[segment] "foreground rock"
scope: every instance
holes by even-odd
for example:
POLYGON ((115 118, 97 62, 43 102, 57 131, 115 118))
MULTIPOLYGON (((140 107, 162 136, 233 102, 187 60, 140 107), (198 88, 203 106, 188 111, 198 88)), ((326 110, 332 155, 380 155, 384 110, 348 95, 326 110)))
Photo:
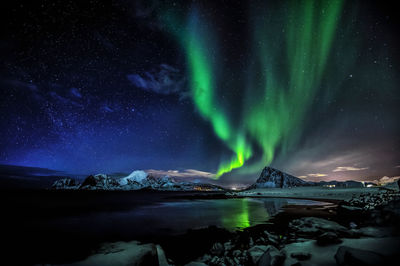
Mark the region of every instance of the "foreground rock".
POLYGON ((385 260, 383 256, 382 255, 372 251, 363 250, 350 247, 346 246, 340 246, 335 256, 336 261, 339 266, 352 265, 384 265, 385 260))
POLYGON ((357 197, 354 197, 349 200, 344 202, 341 206, 341 208, 347 209, 349 211, 375 210, 378 207, 386 205, 390 202, 391 202, 397 198, 398 198, 398 193, 391 191, 385 191, 383 192, 374 194, 370 193, 364 193, 357 197))
POLYGON ((354 197, 347 201, 343 201, 338 207, 337 212, 340 217, 350 223, 357 224, 361 226, 374 226, 395 225, 400 222, 400 194, 393 191, 382 191, 379 193, 363 193, 358 197, 354 197))
POLYGON ((340 235, 345 236, 349 234, 348 229, 345 227, 335 222, 320 218, 314 217, 303 217, 305 218, 296 219, 289 223, 289 229, 293 232, 298 236, 303 237, 314 238, 323 234, 327 232, 333 233, 336 235, 340 235))
MULTIPOLYGON (((362 227, 358 221, 351 223, 347 226, 338 219, 341 224, 332 220, 315 217, 305 217, 301 218, 288 220, 288 226, 282 231, 275 231, 265 225, 257 226, 233 233, 228 234, 216 242, 208 242, 201 253, 182 261, 178 265, 185 264, 194 266, 211 265, 271 265, 275 266, 294 265, 398 265, 391 262, 397 255, 400 239, 392 231, 379 227, 362 227)), ((111 261, 107 256, 116 256, 120 259, 125 258, 133 261, 132 265, 142 265, 143 261, 149 265, 168 265, 174 263, 167 259, 161 247, 153 244, 140 245, 137 241, 134 247, 125 248, 118 245, 108 248, 94 255, 77 265, 104 265, 111 261), (106 260, 105 264, 97 263, 106 260), (134 252, 135 258, 131 257, 134 252)), ((177 256, 181 256, 182 249, 180 248, 177 256)), ((169 249, 165 246, 167 253, 171 254, 169 249)), ((109 263, 113 265, 123 265, 118 263, 109 263)), ((330 219, 339 218, 330 215, 330 219)), ((172 257, 176 262, 178 257, 172 257)))
POLYGON ((342 240, 340 239, 336 233, 332 232, 325 232, 317 237, 317 244, 321 246, 325 246, 330 245, 342 243, 342 240))
POLYGON ((166 259, 162 258, 163 252, 160 247, 153 244, 141 244, 135 240, 131 242, 122 242, 110 243, 103 245, 97 253, 88 257, 85 260, 71 264, 71 265, 76 266, 90 266, 94 265, 101 266, 116 265, 114 266, 125 265, 167 265, 166 259), (159 252, 162 252, 161 259, 159 255, 159 252))
POLYGON ((400 243, 400 239, 395 237, 391 237, 387 238, 373 238, 343 239, 343 244, 335 244, 327 246, 322 246, 316 245, 316 240, 310 240, 303 242, 298 242, 289 244, 284 247, 283 251, 289 254, 284 262, 284 266, 290 266, 297 263, 304 266, 307 265, 372 265, 370 264, 362 264, 360 261, 356 263, 356 258, 362 255, 369 256, 371 255, 371 259, 377 255, 381 264, 372 264, 375 265, 397 265, 396 260, 392 259, 397 257, 398 249, 400 243), (352 252, 352 254, 348 254, 344 257, 343 249, 339 252, 342 246, 349 247, 356 247, 360 250, 367 252, 352 252), (292 256, 290 254, 310 254, 312 256, 305 260, 300 260, 304 257, 292 256), (373 255, 369 254, 372 250, 373 255), (345 264, 339 264, 344 261, 345 264))

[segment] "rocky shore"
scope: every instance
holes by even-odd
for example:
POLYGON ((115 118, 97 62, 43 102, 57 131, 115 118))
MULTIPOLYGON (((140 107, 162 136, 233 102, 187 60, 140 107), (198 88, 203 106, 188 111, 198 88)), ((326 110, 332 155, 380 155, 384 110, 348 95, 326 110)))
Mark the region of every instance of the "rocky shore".
MULTIPOLYGON (((288 211, 279 214, 268 224, 251 227, 244 230, 217 236, 216 229, 202 229, 203 231, 191 236, 192 239, 198 237, 199 250, 204 250, 202 255, 195 252, 186 258, 194 257, 188 261, 180 260, 177 253, 168 241, 155 244, 141 244, 137 242, 130 242, 133 253, 122 247, 125 243, 115 243, 111 246, 105 247, 102 253, 94 255, 75 265, 91 265, 106 261, 106 257, 128 258, 131 263, 133 259, 137 265, 145 265, 149 263, 155 265, 275 265, 396 265, 397 249, 400 245, 400 195, 396 191, 382 190, 377 193, 363 193, 345 201, 340 201, 336 206, 323 209, 316 207, 304 207, 304 212, 288 211), (201 235, 207 235, 207 230, 213 231, 208 242, 200 242, 201 235)), ((198 248, 195 243, 193 249, 198 248)))

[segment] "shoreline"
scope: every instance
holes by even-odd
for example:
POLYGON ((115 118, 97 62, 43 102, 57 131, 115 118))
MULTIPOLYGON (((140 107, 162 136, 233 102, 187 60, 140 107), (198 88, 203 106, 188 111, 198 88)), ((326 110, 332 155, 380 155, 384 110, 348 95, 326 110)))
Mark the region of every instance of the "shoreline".
MULTIPOLYGON (((393 227, 393 221, 368 224, 380 219, 381 207, 377 206, 377 210, 367 210, 360 212, 359 207, 343 208, 346 204, 350 206, 353 198, 358 199, 363 198, 365 193, 369 197, 384 197, 394 192, 364 190, 360 190, 353 196, 354 189, 340 189, 339 192, 349 192, 349 200, 339 200, 332 189, 323 189, 319 190, 317 199, 315 195, 299 197, 294 197, 302 189, 292 189, 295 193, 284 196, 284 192, 274 189, 260 195, 228 195, 219 193, 157 192, 141 191, 137 192, 99 191, 47 191, 43 194, 39 191, 21 195, 9 194, 9 199, 2 194, 3 203, 17 198, 22 209, 14 210, 9 214, 14 214, 25 223, 25 218, 30 216, 40 218, 50 210, 53 218, 60 214, 75 215, 89 211, 99 211, 91 209, 97 206, 103 208, 104 201, 112 205, 106 205, 106 210, 110 209, 123 211, 133 207, 179 199, 186 200, 252 198, 256 199, 269 198, 303 200, 325 203, 320 205, 298 205, 288 204, 264 223, 237 230, 230 231, 220 227, 210 226, 199 229, 189 229, 186 233, 175 235, 156 235, 133 238, 113 238, 106 241, 95 241, 79 243, 72 253, 66 257, 70 259, 60 260, 59 254, 41 254, 33 263, 78 263, 97 255, 105 256, 109 254, 120 255, 123 251, 126 256, 146 247, 152 250, 154 256, 162 253, 167 264, 184 265, 192 261, 214 265, 229 264, 236 256, 240 261, 236 265, 252 265, 256 264, 251 254, 258 252, 262 254, 268 251, 279 257, 285 252, 286 261, 294 261, 290 256, 291 249, 297 249, 296 243, 306 242, 309 250, 316 245, 317 237, 323 233, 332 233, 326 226, 333 226, 333 232, 337 236, 332 241, 341 240, 345 243, 352 243, 358 239, 371 238, 367 241, 370 246, 374 239, 383 237, 389 241, 394 237, 399 236, 398 224, 394 234, 390 235, 382 233, 382 227, 393 227), (301 232, 307 223, 316 230, 314 236, 303 236, 301 232), (118 194, 118 200, 106 200, 105 195, 112 195, 111 199, 118 194), (40 206, 41 211, 37 212, 32 206, 40 206), (132 200, 132 195, 138 196, 139 201, 132 200), (254 251, 256 246, 261 246, 263 250, 254 251), (371 218, 375 212, 379 213, 378 217, 371 218), (78 211, 74 208, 77 206, 83 204, 78 211), (42 198, 36 197, 32 198, 33 195, 42 195, 42 198), (293 221, 298 221, 299 225, 293 225, 293 221), (324 193, 328 197, 321 197, 324 193), (153 252, 156 246, 158 251, 153 252)), ((333 248, 338 249, 338 244, 333 244, 328 246, 331 254, 333 248)), ((10 224, 12 228, 18 229, 18 224, 10 224)), ((19 259, 29 261, 29 256, 19 259)), ((301 265, 308 265, 304 261, 301 265)), ((33 243, 33 239, 28 239, 33 243)))
MULTIPOLYGON (((379 221, 383 216, 387 217, 387 207, 396 204, 388 209, 396 212, 399 205, 398 192, 375 190, 374 193, 362 191, 356 195, 351 195, 350 200, 339 200, 335 197, 327 198, 259 195, 255 196, 245 195, 232 196, 222 195, 197 195, 191 195, 185 199, 219 199, 242 198, 281 198, 317 201, 331 204, 325 205, 287 205, 279 212, 264 224, 260 224, 231 232, 225 229, 213 227, 191 230, 183 235, 142 242, 148 244, 153 243, 163 249, 161 260, 165 260, 174 265, 265 265, 266 253, 273 265, 335 265, 345 258, 339 254, 344 250, 357 259, 364 259, 358 257, 360 252, 366 256, 372 256, 383 265, 391 265, 391 259, 395 258, 397 253, 396 247, 400 247, 400 235, 399 224, 393 220, 379 221), (359 207, 349 207, 353 199, 365 198, 366 197, 390 197, 388 202, 371 210, 360 212, 359 207), (186 250, 188 246, 195 248, 197 244, 202 243, 199 239, 208 240, 208 247, 204 247, 197 253, 186 250), (391 199, 393 194, 395 199, 391 199)), ((395 215, 391 218, 399 220, 399 216, 395 215)))

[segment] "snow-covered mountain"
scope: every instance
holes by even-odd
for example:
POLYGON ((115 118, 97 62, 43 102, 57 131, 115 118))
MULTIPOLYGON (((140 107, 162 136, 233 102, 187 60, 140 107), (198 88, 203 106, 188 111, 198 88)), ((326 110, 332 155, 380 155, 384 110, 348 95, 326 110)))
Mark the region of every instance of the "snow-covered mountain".
POLYGON ((179 182, 169 176, 155 177, 143 171, 134 171, 128 176, 120 178, 114 178, 104 174, 90 175, 84 180, 82 184, 79 184, 70 178, 65 178, 55 181, 51 189, 65 190, 69 189, 92 190, 135 190, 146 189, 172 191, 223 191, 223 188, 215 185, 186 182, 179 182))
POLYGON ((303 186, 312 185, 312 182, 307 182, 301 179, 285 173, 271 167, 265 167, 261 172, 260 176, 254 184, 249 187, 249 189, 260 188, 283 188, 303 186))
POLYGON ((98 174, 96 175, 91 175, 87 177, 79 187, 79 189, 90 190, 117 190, 119 186, 119 182, 113 178, 104 174, 98 174))
POLYGON ((53 183, 52 188, 53 189, 62 189, 67 190, 74 189, 78 189, 80 184, 76 183, 76 182, 74 179, 70 178, 64 178, 57 180, 53 183))
POLYGON ((143 171, 135 171, 126 177, 119 179, 120 189, 125 190, 134 190, 146 188, 150 189, 163 190, 175 190, 175 189, 179 183, 170 177, 169 176, 165 176, 157 178, 151 175, 150 175, 143 171))

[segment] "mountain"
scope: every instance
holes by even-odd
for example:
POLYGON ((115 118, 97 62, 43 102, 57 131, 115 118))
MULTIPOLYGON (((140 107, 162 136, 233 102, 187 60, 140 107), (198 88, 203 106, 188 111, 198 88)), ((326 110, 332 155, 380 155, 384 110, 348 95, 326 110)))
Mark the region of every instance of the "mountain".
POLYGON ((311 182, 307 182, 301 179, 285 173, 271 167, 265 167, 262 171, 259 177, 255 183, 247 189, 264 188, 286 188, 290 187, 307 186, 314 184, 311 182))
POLYGON ((79 185, 74 179, 70 178, 64 178, 57 180, 53 183, 52 188, 53 189, 62 189, 66 190, 75 189, 79 188, 79 185))
POLYGON ((87 190, 117 190, 119 183, 117 180, 111 177, 104 174, 98 174, 96 175, 92 175, 88 176, 78 188, 80 189, 87 190))
POLYGON ((265 167, 261 172, 260 176, 254 184, 246 189, 265 188, 287 188, 291 187, 312 186, 337 187, 348 188, 363 187, 369 184, 351 180, 345 181, 322 181, 318 182, 306 181, 278 170, 271 167, 265 167))
POLYGON ((186 182, 179 182, 169 176, 157 177, 150 175, 143 171, 134 171, 130 175, 118 179, 104 174, 90 175, 80 184, 69 178, 65 178, 55 181, 52 186, 52 189, 61 190, 69 190, 73 189, 86 190, 123 190, 127 191, 134 190, 146 189, 168 191, 224 191, 224 188, 211 184, 206 184, 186 182))

